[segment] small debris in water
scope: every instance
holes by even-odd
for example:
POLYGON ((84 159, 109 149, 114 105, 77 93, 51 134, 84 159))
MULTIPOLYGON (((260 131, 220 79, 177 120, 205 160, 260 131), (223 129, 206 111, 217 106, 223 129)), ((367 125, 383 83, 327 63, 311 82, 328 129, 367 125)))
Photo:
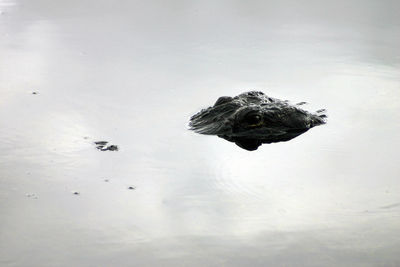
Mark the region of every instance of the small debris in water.
POLYGON ((104 179, 104 182, 109 182, 109 179, 104 179))
POLYGON ((129 190, 133 190, 137 188, 133 186, 129 186, 128 188, 129 190))
POLYGON ((109 146, 105 149, 112 151, 118 151, 118 146, 114 145, 111 145, 109 146))
POLYGON ((94 142, 96 145, 100 145, 103 146, 107 144, 109 142, 107 141, 98 141, 94 142))
POLYGON ((37 194, 31 193, 27 193, 26 195, 27 197, 36 199, 39 198, 35 195, 37 194))
POLYGON ((118 146, 116 145, 108 145, 107 147, 108 141, 97 141, 93 143, 96 145, 97 145, 96 148, 101 151, 108 151, 106 150, 113 151, 118 151, 118 146))
POLYGON ((76 191, 73 191, 73 194, 76 195, 80 195, 80 192, 76 191))
POLYGON ((35 95, 40 94, 36 91, 33 91, 32 94, 35 95))

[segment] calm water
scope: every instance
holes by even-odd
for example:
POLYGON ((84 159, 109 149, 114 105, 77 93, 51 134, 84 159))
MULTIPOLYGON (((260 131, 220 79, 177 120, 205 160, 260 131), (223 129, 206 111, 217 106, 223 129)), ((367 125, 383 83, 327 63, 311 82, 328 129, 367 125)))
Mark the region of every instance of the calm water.
POLYGON ((398 1, 174 1, 98 1, 0 0, 0 266, 400 266, 400 122, 400 5, 398 1), (213 103, 221 95, 236 95, 247 90, 260 90, 273 97, 313 103, 307 109, 328 108, 329 124, 316 128, 289 142, 262 146, 256 152, 249 152, 217 137, 197 135, 187 130, 187 121, 191 115, 213 103), (121 147, 118 152, 96 150, 93 141, 106 140, 121 147))

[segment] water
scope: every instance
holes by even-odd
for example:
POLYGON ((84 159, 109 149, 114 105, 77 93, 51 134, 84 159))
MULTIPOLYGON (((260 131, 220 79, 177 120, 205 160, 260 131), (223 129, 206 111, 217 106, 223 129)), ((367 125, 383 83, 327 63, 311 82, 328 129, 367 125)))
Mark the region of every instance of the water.
POLYGON ((395 1, 250 1, 201 1, 58 1, 0 0, 0 212, 0 266, 345 266, 400 266, 400 184, 399 180, 400 118, 400 33, 399 4, 395 1), (260 90, 271 96, 296 102, 307 101, 309 110, 326 108, 329 114, 328 123, 288 142, 261 146, 257 151, 249 152, 217 137, 203 136, 187 131, 188 118, 200 109, 212 104, 221 95, 233 96, 248 90, 260 90), (105 140, 119 146, 119 151, 97 151, 93 141, 105 140))

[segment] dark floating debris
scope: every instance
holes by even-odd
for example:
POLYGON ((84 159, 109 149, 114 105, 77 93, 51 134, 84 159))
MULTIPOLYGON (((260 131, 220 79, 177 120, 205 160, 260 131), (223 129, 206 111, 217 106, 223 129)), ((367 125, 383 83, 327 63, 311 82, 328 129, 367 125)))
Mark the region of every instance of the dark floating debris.
POLYGON ((109 146, 105 149, 112 151, 118 151, 118 146, 114 145, 111 145, 109 146))
POLYGON ((133 186, 129 186, 128 188, 129 190, 133 190, 137 188, 133 186))
POLYGON ((113 151, 118 151, 118 149, 119 149, 117 145, 107 145, 108 143, 108 141, 97 141, 93 143, 95 144, 97 149, 101 151, 108 151, 106 150, 113 151))
POLYGON ((109 182, 109 179, 104 179, 104 182, 109 182))
POLYGON ((189 123, 190 129, 198 133, 208 135, 215 135, 228 141, 233 142, 240 147, 250 151, 255 150, 263 144, 267 144, 285 141, 288 141, 304 133, 313 127, 326 123, 326 110, 322 109, 312 113, 299 107, 306 102, 301 102, 296 105, 292 105, 286 100, 281 100, 267 96, 263 92, 255 91, 246 92, 234 97, 224 96, 220 97, 213 106, 204 109, 191 117, 189 123))
POLYGON ((33 91, 32 94, 35 95, 39 94, 39 92, 35 91, 33 91))
POLYGON ((105 141, 95 141, 97 142, 93 142, 97 145, 102 145, 103 146, 107 144, 109 142, 105 141))
POLYGON ((35 199, 39 198, 35 195, 37 194, 32 193, 28 193, 27 192, 26 197, 35 199))
POLYGON ((80 192, 76 191, 71 192, 75 195, 80 195, 80 192))

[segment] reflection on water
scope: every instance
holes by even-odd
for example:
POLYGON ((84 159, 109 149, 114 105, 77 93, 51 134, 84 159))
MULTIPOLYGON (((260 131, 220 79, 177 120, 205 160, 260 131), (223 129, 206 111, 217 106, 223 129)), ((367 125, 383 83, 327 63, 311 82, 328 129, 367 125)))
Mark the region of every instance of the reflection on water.
POLYGON ((400 35, 399 4, 395 1, 318 2, 314 1, 193 2, 127 1, 58 1, 56 6, 48 1, 0 1, 0 136, 1 140, 0 165, 0 266, 91 266, 95 265, 140 266, 339 266, 400 266, 398 231, 399 223, 400 163, 398 159, 400 92, 399 59, 400 35), (259 90, 278 98, 310 102, 309 111, 325 107, 329 110, 330 122, 286 143, 271 144, 251 154, 218 138, 196 135, 187 130, 187 118, 222 95, 236 95, 247 90, 259 90), (101 139, 118 145, 119 151, 98 151, 93 143, 101 139))

